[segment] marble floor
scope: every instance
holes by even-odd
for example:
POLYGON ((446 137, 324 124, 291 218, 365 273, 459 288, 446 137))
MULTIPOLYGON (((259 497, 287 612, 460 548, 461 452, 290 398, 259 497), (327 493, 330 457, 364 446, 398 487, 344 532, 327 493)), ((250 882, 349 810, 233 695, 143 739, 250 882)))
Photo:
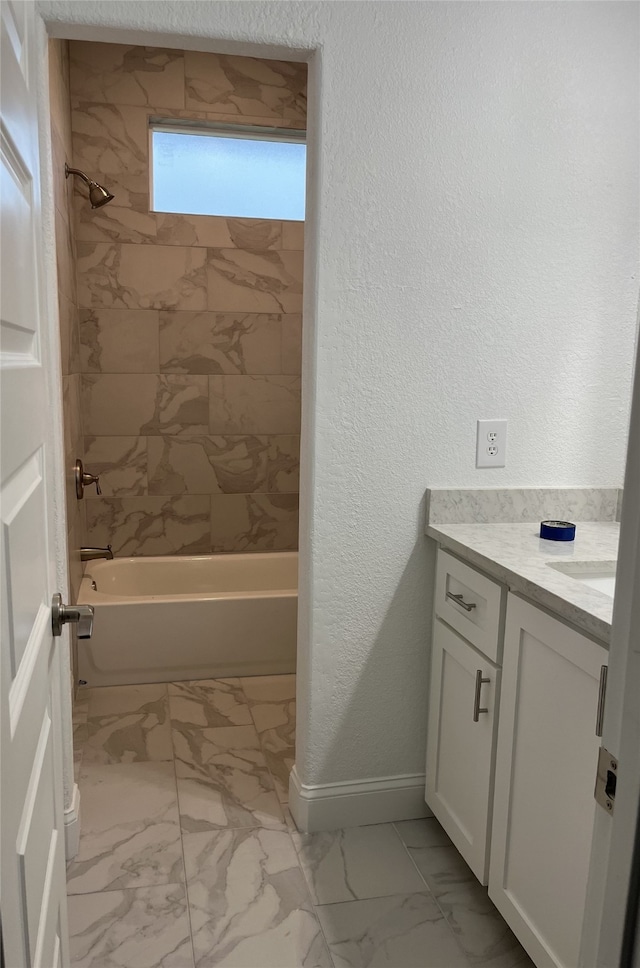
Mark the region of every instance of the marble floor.
POLYGON ((288 773, 294 758, 295 676, 278 676, 84 689, 75 708, 76 769, 81 791, 81 836, 79 853, 68 869, 69 917, 73 968, 326 968, 374 968, 534 968, 530 961, 435 819, 359 827, 306 836, 297 831, 287 808, 288 773))

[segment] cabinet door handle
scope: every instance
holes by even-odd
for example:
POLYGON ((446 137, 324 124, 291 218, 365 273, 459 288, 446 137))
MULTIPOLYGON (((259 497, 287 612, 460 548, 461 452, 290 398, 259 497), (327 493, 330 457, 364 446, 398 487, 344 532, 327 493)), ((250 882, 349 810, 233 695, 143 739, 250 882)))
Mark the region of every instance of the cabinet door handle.
POLYGON ((451 599, 467 611, 469 612, 476 608, 476 603, 468 603, 463 600, 463 594, 457 594, 447 591, 446 594, 446 598, 451 599))
POLYGON ((473 722, 478 722, 480 713, 489 713, 488 708, 480 708, 481 690, 482 685, 491 681, 490 678, 484 677, 482 675, 482 670, 478 669, 476 672, 473 717, 473 722))
POLYGON ((607 682, 608 666, 604 664, 601 668, 600 677, 598 698, 596 722, 596 728, 595 732, 597 737, 602 737, 603 733, 603 724, 607 682))

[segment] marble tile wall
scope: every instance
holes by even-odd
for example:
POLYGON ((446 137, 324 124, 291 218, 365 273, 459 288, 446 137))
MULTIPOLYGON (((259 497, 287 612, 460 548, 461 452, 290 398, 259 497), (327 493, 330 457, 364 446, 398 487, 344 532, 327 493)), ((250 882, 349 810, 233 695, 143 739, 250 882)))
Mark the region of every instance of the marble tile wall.
POLYGON ((87 542, 112 545, 116 555, 293 550, 297 545, 303 247, 303 223, 152 212, 149 194, 149 116, 304 128, 306 123, 306 65, 183 51, 73 41, 69 43, 73 163, 104 184, 117 196, 109 205, 92 212, 81 184, 75 186, 75 229, 77 244, 80 394, 87 469, 100 474, 103 496, 86 493, 87 542))
MULTIPOLYGON (((55 226, 58 279, 58 297, 63 398, 64 440, 65 444, 67 535, 69 553, 70 597, 72 602, 76 603, 82 575, 79 551, 86 526, 84 506, 76 499, 72 470, 77 457, 83 459, 84 442, 80 398, 81 372, 76 277, 76 243, 73 229, 74 221, 73 186, 64 176, 65 161, 72 161, 72 136, 70 104, 68 41, 49 40, 50 105, 54 184, 55 226)), ((72 631, 73 682, 77 680, 77 649, 75 637, 72 631)))

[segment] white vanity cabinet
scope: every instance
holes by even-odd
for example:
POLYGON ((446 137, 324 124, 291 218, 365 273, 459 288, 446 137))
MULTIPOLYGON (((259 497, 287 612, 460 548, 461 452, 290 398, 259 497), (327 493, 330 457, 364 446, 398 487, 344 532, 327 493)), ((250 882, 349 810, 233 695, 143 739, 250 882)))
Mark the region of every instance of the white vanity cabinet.
POLYGON ((489 853, 490 811, 496 747, 497 708, 500 688, 500 670, 497 664, 502 595, 501 586, 442 550, 438 555, 434 631, 433 635, 426 775, 426 801, 480 882, 487 884, 489 853))
POLYGON ((487 883, 489 854, 490 802, 495 760, 497 709, 501 671, 437 618, 434 625, 426 777, 426 801, 482 885, 487 883))
POLYGON ((602 671, 609 657, 606 649, 511 593, 508 598, 497 754, 489 884, 491 899, 538 966, 576 967, 578 960, 595 810, 594 787, 600 742, 596 732, 602 671))
POLYGON ((481 883, 489 885, 489 895, 538 968, 577 968, 595 812, 594 788, 600 743, 596 727, 602 712, 607 649, 443 550, 438 551, 431 671, 425 800, 481 883))

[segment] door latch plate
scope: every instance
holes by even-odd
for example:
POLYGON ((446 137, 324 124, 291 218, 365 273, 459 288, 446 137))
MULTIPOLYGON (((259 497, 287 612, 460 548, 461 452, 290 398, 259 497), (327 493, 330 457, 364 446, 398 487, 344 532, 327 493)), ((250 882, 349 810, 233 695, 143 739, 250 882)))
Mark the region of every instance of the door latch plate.
POLYGON ((618 760, 602 746, 599 751, 597 773, 594 795, 597 802, 609 815, 614 812, 618 767, 618 760))

